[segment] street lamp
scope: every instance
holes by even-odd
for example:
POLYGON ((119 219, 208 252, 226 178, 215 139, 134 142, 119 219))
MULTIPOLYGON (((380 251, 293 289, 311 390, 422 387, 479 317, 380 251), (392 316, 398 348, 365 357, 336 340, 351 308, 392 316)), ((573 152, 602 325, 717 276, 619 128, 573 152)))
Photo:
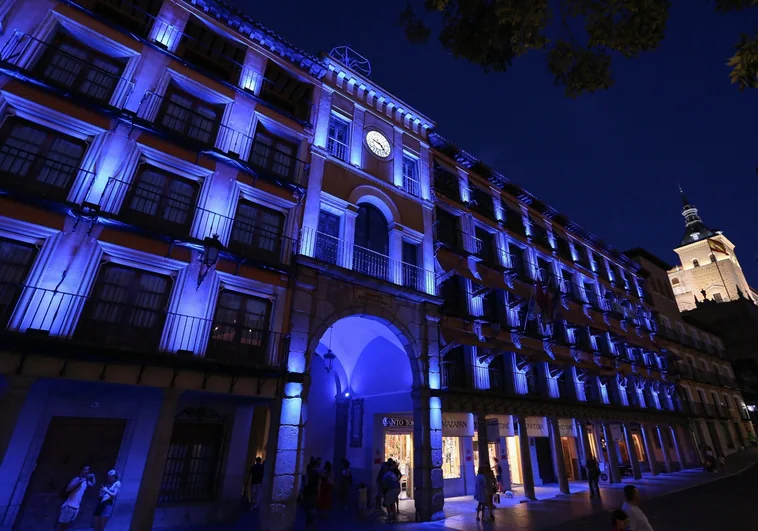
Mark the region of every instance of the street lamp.
POLYGON ((336 358, 335 354, 331 351, 331 342, 333 330, 333 326, 329 328, 330 335, 329 340, 329 344, 327 347, 327 351, 323 357, 327 373, 331 372, 333 368, 334 361, 336 358))
POLYGON ((200 261, 201 263, 198 278, 198 289, 213 266, 217 263, 220 252, 224 249, 223 245, 219 239, 219 234, 215 234, 211 237, 206 237, 203 241, 203 252, 200 261))

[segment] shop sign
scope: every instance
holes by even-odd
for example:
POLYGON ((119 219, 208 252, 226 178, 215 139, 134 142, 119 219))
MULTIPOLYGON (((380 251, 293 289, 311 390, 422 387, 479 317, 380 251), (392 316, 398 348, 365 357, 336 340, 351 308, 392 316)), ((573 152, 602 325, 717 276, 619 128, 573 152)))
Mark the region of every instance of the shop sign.
POLYGON ((575 422, 571 419, 558 419, 558 424, 560 436, 565 437, 577 437, 576 426, 575 422))
POLYGON ((384 427, 395 428, 413 428, 414 424, 414 420, 412 418, 402 417, 383 417, 382 423, 384 427))
POLYGON ((510 437, 515 436, 513 421, 511 415, 488 415, 487 418, 488 440, 491 442, 500 437, 510 437), (497 435, 493 432, 490 431, 492 425, 497 425, 497 435))
POLYGON ((473 437, 474 433, 474 422, 472 414, 458 413, 442 413, 442 435, 448 437, 473 437))
POLYGON ((547 421, 545 417, 526 417, 525 422, 527 430, 527 435, 531 437, 548 437, 549 434, 547 421))

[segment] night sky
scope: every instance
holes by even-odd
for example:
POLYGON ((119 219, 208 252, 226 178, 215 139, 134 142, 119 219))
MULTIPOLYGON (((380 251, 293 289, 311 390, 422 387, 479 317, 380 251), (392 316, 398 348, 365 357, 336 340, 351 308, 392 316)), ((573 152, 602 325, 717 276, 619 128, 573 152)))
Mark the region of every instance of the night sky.
POLYGON ((729 82, 726 62, 740 33, 755 31, 757 14, 717 15, 708 1, 674 2, 665 40, 659 49, 632 61, 620 59, 616 62, 616 84, 611 90, 570 100, 565 97, 561 88, 554 87, 541 54, 520 58, 506 74, 485 74, 477 67, 449 56, 435 40, 421 46, 408 43, 396 21, 404 1, 360 2, 353 0, 280 0, 264 2, 228 0, 299 47, 315 54, 346 43, 371 61, 372 80, 438 123, 437 131, 496 169, 619 250, 642 246, 674 265, 677 257, 671 250, 680 240, 684 227, 677 184, 681 184, 709 227, 723 230, 735 245, 749 282, 758 288, 758 240, 755 235, 757 212, 752 211, 758 195, 757 91, 741 93, 729 82))

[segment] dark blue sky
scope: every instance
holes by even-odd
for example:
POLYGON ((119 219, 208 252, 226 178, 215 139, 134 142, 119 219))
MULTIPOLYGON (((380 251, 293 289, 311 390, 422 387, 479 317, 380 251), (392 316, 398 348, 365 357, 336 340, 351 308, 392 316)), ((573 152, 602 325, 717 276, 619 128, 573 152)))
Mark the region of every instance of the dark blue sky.
POLYGON ((721 229, 734 243, 749 281, 758 288, 756 203, 758 198, 758 146, 755 122, 758 117, 758 92, 741 93, 729 83, 726 62, 740 33, 756 30, 756 13, 725 16, 714 12, 710 1, 688 0, 674 3, 665 41, 656 51, 631 61, 620 59, 615 63, 616 85, 608 91, 571 100, 564 97, 562 88, 554 87, 539 53, 519 60, 507 74, 483 74, 479 68, 448 55, 435 40, 423 46, 409 44, 395 21, 404 1, 360 2, 353 0, 280 0, 265 2, 229 0, 296 45, 315 54, 347 43, 371 61, 373 80, 437 122, 439 132, 620 250, 642 246, 674 264, 677 256, 670 250, 679 242, 684 228, 676 184, 681 183, 708 226, 721 229))

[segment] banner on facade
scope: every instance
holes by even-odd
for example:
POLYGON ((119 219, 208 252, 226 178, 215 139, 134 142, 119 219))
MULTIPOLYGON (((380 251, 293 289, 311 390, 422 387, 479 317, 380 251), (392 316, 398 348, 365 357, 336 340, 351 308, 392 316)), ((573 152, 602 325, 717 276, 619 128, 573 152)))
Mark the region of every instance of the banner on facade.
POLYGON ((558 419, 559 434, 563 437, 577 437, 576 425, 573 419, 558 419))
POLYGON ((446 437, 473 437, 474 433, 474 422, 473 415, 469 413, 442 413, 442 435, 446 437))
POLYGON ((525 421, 527 429, 527 435, 531 437, 549 437, 548 425, 545 417, 526 417, 525 421))

